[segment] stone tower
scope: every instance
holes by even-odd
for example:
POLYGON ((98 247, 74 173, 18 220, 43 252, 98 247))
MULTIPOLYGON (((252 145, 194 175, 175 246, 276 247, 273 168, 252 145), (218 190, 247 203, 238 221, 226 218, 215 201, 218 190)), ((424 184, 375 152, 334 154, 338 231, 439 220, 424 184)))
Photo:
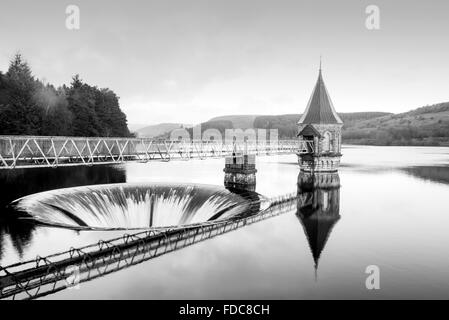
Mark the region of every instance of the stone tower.
POLYGON ((343 122, 335 110, 332 103, 324 83, 320 64, 318 79, 305 111, 298 123, 298 134, 300 147, 298 154, 298 160, 301 170, 305 172, 333 172, 337 171, 340 163, 341 153, 341 131, 343 122))

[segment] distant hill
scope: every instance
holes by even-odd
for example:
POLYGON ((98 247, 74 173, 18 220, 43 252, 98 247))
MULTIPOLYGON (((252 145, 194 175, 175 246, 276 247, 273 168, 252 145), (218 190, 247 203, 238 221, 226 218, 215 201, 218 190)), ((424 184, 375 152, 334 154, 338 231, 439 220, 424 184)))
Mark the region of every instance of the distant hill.
POLYGON ((136 131, 137 137, 146 137, 151 138, 160 136, 170 132, 173 130, 180 128, 184 126, 185 127, 186 125, 178 123, 160 123, 162 124, 151 125, 141 128, 136 131))
POLYGON ((424 146, 428 145, 443 146, 449 146, 449 102, 422 107, 402 114, 391 114, 379 117, 354 122, 349 125, 345 124, 345 128, 343 132, 343 141, 346 143, 376 145, 415 145, 424 146))
MULTIPOLYGON (((424 146, 428 145, 443 146, 449 146, 449 102, 422 107, 404 113, 396 114, 381 112, 370 112, 338 113, 344 122, 343 133, 343 143, 350 144, 381 145, 417 145, 424 146)), ((285 114, 283 115, 231 115, 215 117, 201 124, 202 131, 211 128, 218 129, 224 138, 225 129, 246 129, 250 128, 273 129, 278 129, 279 139, 296 139, 297 123, 302 115, 298 114, 285 114)), ((138 135, 169 139, 170 131, 181 127, 181 124, 160 124, 155 126, 151 126, 138 130, 138 135)), ((192 134, 192 127, 183 126, 192 134)))
POLYGON ((365 120, 369 120, 385 116, 391 115, 394 113, 380 112, 357 112, 353 113, 339 113, 339 115, 344 122, 344 127, 347 128, 352 126, 357 123, 365 120))
POLYGON ((128 123, 128 127, 131 133, 132 132, 136 132, 138 130, 148 126, 147 124, 128 123))
MULTIPOLYGON (((297 123, 302 115, 299 114, 286 114, 282 115, 258 115, 254 116, 246 115, 232 115, 220 117, 215 117, 208 121, 201 124, 203 130, 210 128, 215 128, 224 134, 224 129, 241 128, 241 129, 258 128, 269 130, 270 129, 278 129, 278 134, 280 139, 292 139, 296 138, 297 128, 297 123)), ((388 115, 391 113, 377 112, 358 112, 356 113, 341 113, 340 115, 345 123, 351 126, 356 122, 388 115)))
MULTIPOLYGON (((342 134, 343 143, 350 144, 379 145, 405 145, 428 146, 449 146, 449 102, 426 106, 403 113, 396 114, 381 112, 371 112, 339 113, 344 123, 342 134)), ((251 128, 278 129, 279 139, 292 139, 296 137, 297 129, 297 123, 301 115, 297 114, 287 114, 283 115, 235 116, 237 115, 214 118, 202 125, 210 128, 212 125, 212 120, 230 121, 234 128, 238 128, 242 123, 242 129, 251 128), (250 121, 254 121, 251 127, 250 121)), ((225 127, 229 127, 228 123, 225 127)))
POLYGON ((223 116, 215 117, 206 122, 213 122, 218 123, 221 121, 229 121, 233 123, 234 128, 240 128, 242 129, 253 128, 253 125, 256 118, 260 116, 257 115, 226 115, 228 116, 223 116))

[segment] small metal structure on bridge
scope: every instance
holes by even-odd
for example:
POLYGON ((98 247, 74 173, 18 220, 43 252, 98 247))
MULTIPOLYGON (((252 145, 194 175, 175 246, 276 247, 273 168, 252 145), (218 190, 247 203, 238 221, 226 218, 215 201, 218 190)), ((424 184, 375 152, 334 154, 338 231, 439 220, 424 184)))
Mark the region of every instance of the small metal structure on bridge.
POLYGON ((181 140, 177 141, 157 140, 146 138, 116 138, 94 137, 90 138, 78 137, 13 136, 0 136, 0 169, 7 169, 37 167, 53 167, 75 165, 84 165, 118 163, 132 161, 148 162, 154 160, 161 161, 199 159, 230 156, 235 151, 247 150, 247 154, 258 155, 281 154, 291 154, 300 153, 309 148, 306 144, 311 142, 299 142, 295 140, 264 141, 224 143, 216 141, 189 141, 181 140))

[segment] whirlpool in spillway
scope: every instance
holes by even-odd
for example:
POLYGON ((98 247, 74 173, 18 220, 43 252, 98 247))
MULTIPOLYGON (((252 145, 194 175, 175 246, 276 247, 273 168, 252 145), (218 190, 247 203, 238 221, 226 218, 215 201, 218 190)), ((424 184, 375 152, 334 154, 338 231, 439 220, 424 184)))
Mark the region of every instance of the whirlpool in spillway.
POLYGON ((30 219, 39 223, 55 226, 77 229, 99 229, 106 230, 129 229, 143 229, 194 224, 227 219, 236 219, 240 217, 255 214, 268 205, 268 201, 263 196, 251 191, 224 188, 219 186, 207 185, 177 184, 163 184, 159 183, 139 184, 122 183, 120 184, 97 185, 59 189, 29 195, 16 200, 10 205, 17 211, 22 212, 24 219, 30 219))

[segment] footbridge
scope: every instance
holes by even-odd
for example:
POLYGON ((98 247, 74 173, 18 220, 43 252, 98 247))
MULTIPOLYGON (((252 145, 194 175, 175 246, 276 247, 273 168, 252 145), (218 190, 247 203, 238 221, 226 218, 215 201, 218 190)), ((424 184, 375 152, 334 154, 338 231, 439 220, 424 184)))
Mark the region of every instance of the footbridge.
POLYGON ((189 141, 181 140, 175 141, 144 138, 67 137, 27 136, 0 136, 0 169, 8 169, 38 167, 52 167, 78 165, 108 164, 134 161, 145 162, 157 160, 162 161, 213 158, 229 156, 236 152, 245 152, 249 154, 263 155, 305 153, 313 149, 313 142, 289 140, 263 141, 259 140, 254 142, 244 141, 235 141, 231 143, 210 140, 206 141, 197 140, 189 141))

